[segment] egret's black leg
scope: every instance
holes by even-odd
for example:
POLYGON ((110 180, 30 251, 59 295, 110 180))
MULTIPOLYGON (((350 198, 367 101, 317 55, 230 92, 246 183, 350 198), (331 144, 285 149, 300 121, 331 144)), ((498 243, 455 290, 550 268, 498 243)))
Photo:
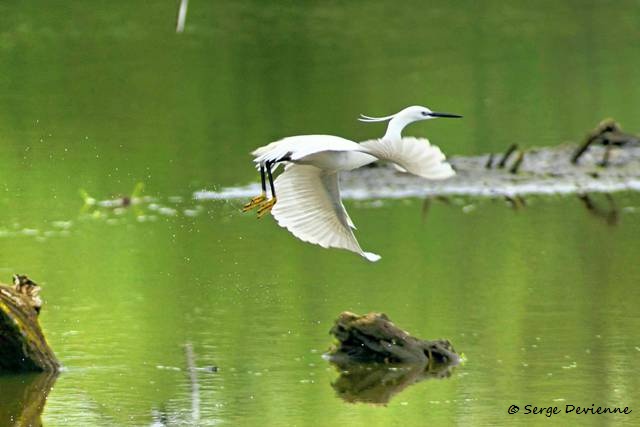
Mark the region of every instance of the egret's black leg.
POLYGON ((266 184, 265 169, 263 165, 260 165, 262 192, 261 194, 251 199, 242 209, 243 212, 246 212, 258 207, 260 204, 266 200, 266 184))
POLYGON ((266 184, 265 169, 263 165, 261 165, 260 168, 261 179, 262 193, 265 194, 266 194, 266 184))
POLYGON ((276 197, 275 191, 273 178, 271 169, 271 165, 275 162, 267 162, 266 165, 267 172, 269 180, 272 198, 276 197))
POLYGON ((260 207, 257 214, 259 219, 260 218, 270 212, 277 200, 275 192, 274 180, 272 175, 271 166, 276 162, 266 162, 266 169, 269 181, 271 193, 271 198, 268 200, 260 204, 260 207))

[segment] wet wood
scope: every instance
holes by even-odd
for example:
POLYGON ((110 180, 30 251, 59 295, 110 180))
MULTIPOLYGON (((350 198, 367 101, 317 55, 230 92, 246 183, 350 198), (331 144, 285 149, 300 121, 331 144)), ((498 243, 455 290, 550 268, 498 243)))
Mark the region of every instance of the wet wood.
POLYGON ((629 144, 640 144, 640 137, 627 133, 623 132, 620 125, 612 119, 605 119, 593 130, 588 134, 572 155, 571 160, 572 164, 577 164, 579 160, 593 144, 600 144, 605 146, 603 157, 600 163, 601 166, 608 166, 612 146, 623 146, 629 144))
POLYGON ((53 352, 47 343, 38 321, 38 317, 42 304, 39 294, 41 288, 26 276, 14 275, 14 286, 0 284, 0 372, 13 372, 42 371, 57 372, 60 366, 53 352))
POLYGON ((330 332, 337 338, 337 343, 325 356, 338 370, 340 374, 332 385, 338 396, 348 402, 353 403, 359 402, 386 405, 393 396, 410 386, 427 379, 442 379, 450 377, 454 368, 459 364, 460 358, 448 340, 420 340, 394 325, 386 315, 381 313, 372 313, 362 316, 349 312, 342 312, 330 332))
POLYGON ((490 153, 488 157, 487 162, 485 165, 486 170, 487 169, 491 169, 493 166, 494 154, 492 153, 490 153))
POLYGON ((519 151, 515 161, 509 170, 510 174, 517 174, 520 167, 521 166, 524 159, 524 151, 519 151))
POLYGON ((417 364, 423 366, 458 364, 459 358, 448 340, 438 340, 430 341, 418 339, 394 325, 386 315, 381 313, 372 313, 362 316, 349 312, 343 312, 336 321, 330 333, 338 340, 338 344, 327 354, 332 362, 340 364, 351 363, 408 364, 417 364))
POLYGON ((497 166, 499 168, 503 168, 505 167, 508 160, 518 147, 518 145, 517 144, 513 144, 508 147, 508 148, 499 162, 497 166))

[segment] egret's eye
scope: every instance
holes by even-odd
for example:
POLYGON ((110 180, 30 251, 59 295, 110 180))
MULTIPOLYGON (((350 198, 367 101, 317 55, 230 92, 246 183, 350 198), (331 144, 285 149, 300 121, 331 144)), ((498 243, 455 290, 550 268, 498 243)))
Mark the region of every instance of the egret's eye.
POLYGON ((423 116, 428 116, 429 113, 425 111, 422 111, 421 114, 423 116))

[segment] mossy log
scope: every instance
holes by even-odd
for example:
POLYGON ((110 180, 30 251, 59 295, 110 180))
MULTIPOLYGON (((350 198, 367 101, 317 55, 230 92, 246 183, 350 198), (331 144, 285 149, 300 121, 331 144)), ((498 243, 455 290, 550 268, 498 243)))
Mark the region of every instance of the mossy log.
POLYGON ((446 340, 425 341, 414 337, 394 325, 384 313, 370 313, 362 317, 349 312, 342 312, 331 331, 338 341, 337 345, 327 354, 328 359, 336 366, 341 375, 331 384, 338 396, 347 402, 354 403, 359 402, 386 405, 392 397, 407 387, 427 379, 441 379, 450 377, 453 369, 460 363, 460 357, 455 352, 450 342, 446 340))
POLYGON ((60 366, 53 352, 47 343, 38 322, 38 317, 42 303, 39 295, 40 287, 25 276, 14 275, 14 286, 0 284, 0 372, 13 372, 42 371, 57 372, 60 366))
POLYGON ((448 340, 427 341, 418 339, 394 325, 384 313, 371 313, 361 316, 348 312, 342 312, 330 332, 338 341, 338 345, 328 353, 329 359, 335 363, 366 363, 431 365, 442 364, 449 365, 458 363, 460 359, 448 340))

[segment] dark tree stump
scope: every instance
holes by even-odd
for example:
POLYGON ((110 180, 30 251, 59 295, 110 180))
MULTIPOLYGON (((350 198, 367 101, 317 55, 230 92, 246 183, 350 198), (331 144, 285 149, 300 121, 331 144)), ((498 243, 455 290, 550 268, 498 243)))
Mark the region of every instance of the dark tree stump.
POLYGON ((360 402, 386 405, 394 395, 411 385, 427 379, 442 379, 450 376, 454 367, 460 362, 460 357, 456 353, 448 340, 426 341, 413 337, 393 324, 385 314, 373 313, 361 316, 348 312, 342 312, 331 331, 338 341, 337 345, 327 354, 328 359, 339 369, 340 375, 332 384, 339 397, 350 403, 360 402))
POLYGON ((53 352, 47 343, 38 322, 38 316, 42 304, 39 295, 40 287, 25 276, 14 275, 14 286, 0 284, 0 372, 48 371, 57 372, 60 366, 53 352))
POLYGON ((349 312, 343 312, 339 317, 330 332, 338 339, 338 345, 329 352, 330 359, 337 363, 344 362, 398 364, 455 364, 459 363, 459 357, 448 340, 425 341, 411 336, 408 332, 402 330, 393 324, 385 314, 379 313, 370 313, 364 316, 360 316, 349 312))

